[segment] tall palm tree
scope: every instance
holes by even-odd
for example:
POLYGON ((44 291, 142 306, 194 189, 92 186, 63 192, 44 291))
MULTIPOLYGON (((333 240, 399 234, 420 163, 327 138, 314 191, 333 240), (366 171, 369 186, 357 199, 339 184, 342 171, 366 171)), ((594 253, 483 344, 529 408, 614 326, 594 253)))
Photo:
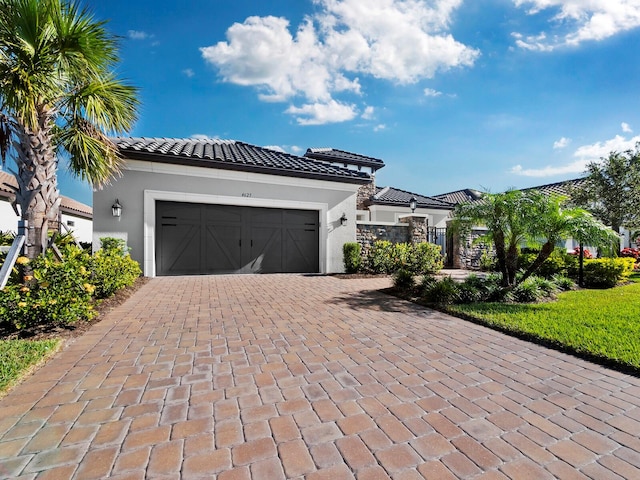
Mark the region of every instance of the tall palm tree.
POLYGON ((48 231, 57 229, 60 198, 57 182, 59 155, 68 156, 70 170, 79 177, 99 187, 120 171, 121 163, 117 148, 109 139, 109 135, 116 135, 130 130, 136 118, 137 89, 116 78, 114 70, 118 60, 116 37, 107 32, 104 22, 98 21, 74 0, 0 0, 0 153, 4 166, 7 155, 11 155, 17 166, 16 177, 18 185, 13 206, 16 213, 28 222, 26 255, 32 258, 40 254, 46 246, 48 231))

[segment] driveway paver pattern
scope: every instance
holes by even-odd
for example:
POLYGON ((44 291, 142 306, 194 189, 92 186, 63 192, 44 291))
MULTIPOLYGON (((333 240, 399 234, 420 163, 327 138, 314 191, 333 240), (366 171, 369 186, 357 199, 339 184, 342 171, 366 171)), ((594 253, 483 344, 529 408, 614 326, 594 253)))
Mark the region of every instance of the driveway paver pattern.
POLYGON ((0 401, 0 477, 23 479, 145 479, 333 479, 542 479, 551 478, 640 479, 640 380, 374 291, 389 284, 387 279, 341 279, 333 277, 294 275, 249 276, 156 277, 82 336, 69 343, 54 359, 0 401))

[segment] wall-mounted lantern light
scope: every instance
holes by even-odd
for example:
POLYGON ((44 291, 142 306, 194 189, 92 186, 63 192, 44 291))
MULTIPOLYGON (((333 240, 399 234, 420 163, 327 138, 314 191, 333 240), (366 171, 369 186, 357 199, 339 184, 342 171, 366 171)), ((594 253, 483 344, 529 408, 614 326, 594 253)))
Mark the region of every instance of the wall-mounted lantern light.
POLYGON ((120 218, 122 213, 122 205, 120 204, 118 199, 116 199, 114 204, 112 206, 112 213, 113 217, 120 218))
POLYGON ((340 218, 340 222, 341 226, 346 226, 348 221, 345 213, 344 212, 340 218))
POLYGON ((410 208, 412 213, 414 213, 417 206, 417 199, 414 197, 416 196, 412 196, 409 203, 410 208))

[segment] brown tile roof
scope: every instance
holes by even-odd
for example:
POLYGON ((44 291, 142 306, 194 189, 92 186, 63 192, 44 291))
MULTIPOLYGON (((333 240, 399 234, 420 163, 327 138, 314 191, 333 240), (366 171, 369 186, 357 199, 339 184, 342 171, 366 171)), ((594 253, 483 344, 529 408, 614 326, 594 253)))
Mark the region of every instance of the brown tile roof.
MULTIPOLYGON (((92 219, 92 207, 65 196, 61 196, 61 202, 60 209, 63 213, 87 219, 92 219)), ((17 187, 17 181, 13 175, 4 171, 0 171, 0 199, 4 199, 6 201, 12 201, 14 197, 14 190, 5 184, 17 187)))
POLYGON ((116 144, 125 158, 147 161, 212 168, 235 170, 284 176, 307 178, 348 183, 365 184, 370 182, 371 178, 368 174, 339 167, 315 160, 232 140, 208 139, 134 138, 117 137, 112 139, 116 144))
POLYGON ((416 198, 418 208, 430 208, 452 210, 456 205, 433 197, 429 197, 391 187, 386 187, 382 188, 378 187, 375 194, 370 198, 371 204, 378 205, 384 205, 408 207, 412 196, 416 198))

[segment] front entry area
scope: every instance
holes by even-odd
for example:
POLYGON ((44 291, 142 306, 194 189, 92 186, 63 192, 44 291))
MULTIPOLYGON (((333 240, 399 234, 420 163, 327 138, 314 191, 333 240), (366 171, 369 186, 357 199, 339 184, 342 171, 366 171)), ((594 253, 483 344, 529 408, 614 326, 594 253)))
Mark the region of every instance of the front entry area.
POLYGON ((185 275, 243 273, 319 273, 319 212, 314 210, 283 209, 157 201, 156 206, 156 267, 158 275, 185 275))

